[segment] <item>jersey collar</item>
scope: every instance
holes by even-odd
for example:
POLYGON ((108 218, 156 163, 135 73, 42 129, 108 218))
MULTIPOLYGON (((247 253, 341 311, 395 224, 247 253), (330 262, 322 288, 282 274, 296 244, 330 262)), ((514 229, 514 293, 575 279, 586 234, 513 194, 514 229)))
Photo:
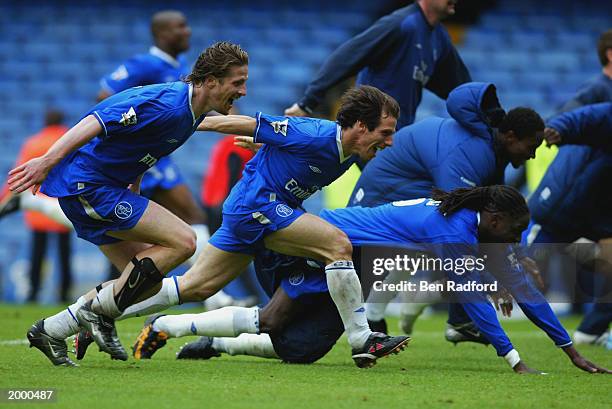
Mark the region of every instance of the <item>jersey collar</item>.
POLYGON ((340 163, 342 163, 346 161, 350 156, 346 157, 344 154, 342 146, 342 140, 341 142, 342 133, 340 125, 337 124, 337 128, 336 139, 339 156, 340 163))
POLYGON ((180 66, 180 62, 176 59, 167 53, 156 46, 152 46, 149 50, 149 53, 157 57, 171 65, 175 68, 179 68, 180 66))

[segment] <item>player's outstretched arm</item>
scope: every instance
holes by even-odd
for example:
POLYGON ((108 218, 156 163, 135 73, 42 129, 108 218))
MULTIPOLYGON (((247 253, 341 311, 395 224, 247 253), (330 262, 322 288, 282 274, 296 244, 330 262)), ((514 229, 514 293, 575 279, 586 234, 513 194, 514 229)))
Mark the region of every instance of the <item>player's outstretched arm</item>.
POLYGON ((33 194, 36 194, 41 184, 45 179, 50 170, 69 154, 87 143, 97 135, 103 132, 100 124, 93 115, 89 115, 73 127, 51 146, 45 155, 30 160, 21 165, 16 167, 9 172, 9 178, 7 182, 10 190, 16 193, 21 193, 33 186, 33 194))
POLYGON ((601 367, 591 362, 582 356, 580 354, 574 347, 575 346, 571 345, 563 348, 564 351, 575 366, 579 368, 584 371, 591 373, 599 373, 612 374, 612 371, 603 367, 601 367))
POLYGON ((245 136, 252 136, 254 135, 257 123, 256 119, 252 117, 240 115, 218 115, 220 116, 206 117, 197 128, 198 131, 208 131, 217 132, 225 134, 229 134, 245 136))

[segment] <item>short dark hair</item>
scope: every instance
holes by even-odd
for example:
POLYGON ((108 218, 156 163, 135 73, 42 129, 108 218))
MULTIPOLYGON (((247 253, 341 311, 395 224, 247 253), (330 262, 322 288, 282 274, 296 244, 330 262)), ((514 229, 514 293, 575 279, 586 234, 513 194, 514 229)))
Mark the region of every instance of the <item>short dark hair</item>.
POLYGON ((164 10, 155 13, 152 17, 150 26, 152 35, 155 40, 163 30, 166 29, 169 22, 178 19, 185 18, 183 13, 177 10, 164 10))
POLYGON ((606 66, 609 62, 606 53, 608 49, 612 48, 612 29, 610 29, 601 34, 598 41, 597 48, 598 56, 602 66, 606 66))
POLYGON ((530 108, 524 107, 518 107, 509 111, 501 121, 498 128, 500 132, 504 133, 512 130, 516 136, 520 139, 533 135, 538 132, 542 132, 545 128, 544 121, 537 112, 530 108))
POLYGON ((215 43, 202 52, 198 58, 191 73, 185 78, 185 82, 196 84, 202 84, 208 76, 213 76, 217 78, 222 78, 228 75, 229 69, 233 66, 241 66, 248 65, 249 60, 247 52, 242 49, 239 45, 224 41, 215 43))
POLYGON ((64 113, 61 111, 57 109, 51 108, 46 112, 45 117, 45 126, 61 125, 63 123, 64 119, 64 113))
POLYGON ((530 214, 526 201, 519 191, 512 186, 504 185, 491 185, 493 186, 462 188, 458 188, 448 192, 438 189, 434 189, 432 193, 432 198, 440 202, 438 209, 440 213, 446 216, 450 215, 464 208, 470 209, 476 211, 503 212, 515 217, 519 217, 530 214))
POLYGON ((380 125, 381 116, 384 112, 395 118, 399 118, 400 109, 396 100, 392 97, 374 87, 363 85, 358 87, 354 87, 346 91, 341 98, 341 105, 336 117, 336 119, 342 128, 347 128, 352 126, 358 121, 364 122, 370 132, 380 125))

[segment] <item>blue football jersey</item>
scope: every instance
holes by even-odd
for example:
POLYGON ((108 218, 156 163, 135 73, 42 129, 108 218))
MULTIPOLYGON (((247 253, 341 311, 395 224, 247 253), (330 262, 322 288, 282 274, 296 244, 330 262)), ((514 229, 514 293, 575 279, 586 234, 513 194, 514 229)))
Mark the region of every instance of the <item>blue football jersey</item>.
MULTIPOLYGON (((414 199, 390 203, 373 208, 353 207, 321 212, 320 216, 346 233, 353 244, 361 246, 367 245, 394 246, 430 252, 441 258, 457 259, 475 255, 478 251, 478 213, 468 209, 462 209, 449 216, 442 215, 438 210, 438 202, 428 199, 414 199)), ((526 315, 539 327, 560 347, 571 345, 572 341, 543 296, 529 280, 518 263, 508 263, 495 269, 495 276, 505 288, 511 292, 526 315)), ((495 348, 498 355, 503 356, 513 349, 512 344, 498 322, 495 310, 482 292, 470 291, 458 291, 453 294, 463 306, 468 316, 495 348)), ((473 271, 469 274, 447 274, 455 283, 483 282, 487 276, 486 272, 473 271)))
POLYGON ((152 46, 147 54, 139 54, 125 61, 111 73, 103 77, 100 82, 103 89, 112 94, 120 92, 131 87, 154 84, 178 81, 184 77, 189 73, 189 67, 183 55, 180 55, 177 60, 157 47, 152 46))
MULTIPOLYGON (((337 123, 326 120, 309 118, 273 116, 257 113, 257 125, 254 137, 255 142, 264 144, 252 160, 246 164, 242 178, 234 188, 234 192, 243 191, 244 198, 226 201, 224 212, 233 213, 237 204, 251 208, 276 200, 280 200, 295 208, 314 193, 335 180, 347 170, 356 160, 355 156, 344 157, 341 144, 341 128, 337 123)), ((231 194, 230 199, 236 196, 231 194)))
POLYGON ((84 116, 93 115, 102 126, 102 133, 81 148, 71 153, 51 171, 42 186, 42 192, 50 196, 59 197, 77 194, 87 184, 126 186, 156 163, 158 159, 169 154, 178 148, 193 134, 205 115, 196 118, 191 107, 192 85, 181 82, 175 82, 132 88, 114 95, 101 102, 84 116))
POLYGON ((442 257, 462 256, 466 254, 450 254, 458 251, 457 245, 466 244, 460 247, 461 251, 471 247, 475 250, 478 242, 478 234, 477 230, 478 222, 477 212, 467 209, 463 209, 449 216, 442 215, 438 210, 438 202, 425 198, 395 202, 371 208, 359 207, 331 210, 322 210, 320 216, 346 233, 354 246, 377 245, 395 246, 433 252, 442 257), (454 244, 451 246, 436 246, 436 244, 454 244))

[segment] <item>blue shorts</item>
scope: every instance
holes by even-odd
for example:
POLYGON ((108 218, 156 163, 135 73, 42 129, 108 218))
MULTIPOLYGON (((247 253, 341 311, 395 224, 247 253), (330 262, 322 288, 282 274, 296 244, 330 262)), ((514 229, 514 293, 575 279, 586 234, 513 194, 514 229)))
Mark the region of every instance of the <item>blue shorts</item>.
POLYGON ((159 159, 154 166, 149 169, 143 176, 140 187, 142 195, 150 198, 154 194, 156 189, 169 190, 178 185, 185 183, 183 178, 178 168, 168 155, 159 159))
POLYGON ((148 205, 149 199, 136 194, 125 188, 100 185, 96 186, 86 186, 79 195, 61 197, 57 199, 63 211, 73 225, 78 237, 97 245, 111 244, 122 241, 105 234, 109 231, 118 231, 132 229, 141 218, 148 205))
POLYGON ((257 209, 246 209, 231 213, 226 213, 224 210, 222 225, 213 235, 208 242, 218 248, 225 251, 238 253, 253 254, 264 248, 263 244, 263 240, 265 236, 288 226, 292 223, 305 212, 301 209, 292 208, 282 201, 271 201, 271 202, 259 205, 257 209))

